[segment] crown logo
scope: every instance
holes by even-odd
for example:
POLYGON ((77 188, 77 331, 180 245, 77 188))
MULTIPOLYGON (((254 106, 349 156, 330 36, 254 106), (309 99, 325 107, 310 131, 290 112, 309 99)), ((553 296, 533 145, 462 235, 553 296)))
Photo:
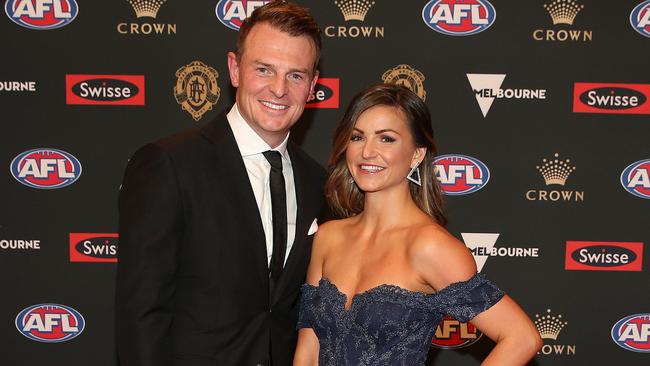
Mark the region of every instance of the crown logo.
POLYGON ((561 185, 564 186, 568 177, 576 168, 575 166, 569 166, 570 160, 566 158, 564 161, 557 159, 559 155, 558 153, 554 153, 554 159, 542 159, 543 164, 540 166, 536 166, 536 169, 540 172, 544 179, 547 186, 553 184, 561 185))
POLYGON ((136 14, 137 18, 146 17, 156 18, 159 9, 167 0, 127 0, 128 2, 133 8, 136 14))
POLYGON ((339 0, 334 2, 340 9, 344 17, 344 21, 355 20, 364 21, 366 15, 369 10, 375 3, 374 1, 362 0, 339 0))
POLYGON ((571 0, 556 0, 550 4, 544 4, 544 8, 548 11, 552 19, 554 25, 559 24, 565 24, 572 25, 574 20, 577 15, 584 7, 584 5, 578 5, 575 1, 571 0))
POLYGON ((547 308, 547 315, 540 316, 539 314, 536 314, 534 323, 542 339, 548 339, 557 340, 558 335, 562 330, 568 323, 568 322, 562 320, 562 316, 560 313, 557 317, 551 315, 551 310, 547 308))

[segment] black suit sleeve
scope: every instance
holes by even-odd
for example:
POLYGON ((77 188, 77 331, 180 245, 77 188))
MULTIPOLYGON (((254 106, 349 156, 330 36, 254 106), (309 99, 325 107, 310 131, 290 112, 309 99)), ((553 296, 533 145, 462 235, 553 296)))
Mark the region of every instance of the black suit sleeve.
POLYGON ((151 144, 139 149, 128 164, 119 196, 119 257, 116 286, 116 342, 120 366, 163 366, 172 365, 172 355, 170 333, 173 309, 173 296, 176 284, 177 257, 183 234, 183 211, 177 177, 170 157, 161 147, 151 144))

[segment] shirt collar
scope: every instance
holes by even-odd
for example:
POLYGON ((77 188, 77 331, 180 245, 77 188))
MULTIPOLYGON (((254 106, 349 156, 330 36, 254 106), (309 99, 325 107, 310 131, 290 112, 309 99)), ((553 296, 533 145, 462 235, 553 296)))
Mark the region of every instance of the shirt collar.
POLYGON ((287 146, 289 133, 285 138, 277 147, 273 149, 251 128, 238 111, 237 104, 235 103, 227 115, 227 119, 229 123, 242 156, 243 157, 259 154, 269 150, 274 150, 279 152, 284 158, 288 160, 287 146))

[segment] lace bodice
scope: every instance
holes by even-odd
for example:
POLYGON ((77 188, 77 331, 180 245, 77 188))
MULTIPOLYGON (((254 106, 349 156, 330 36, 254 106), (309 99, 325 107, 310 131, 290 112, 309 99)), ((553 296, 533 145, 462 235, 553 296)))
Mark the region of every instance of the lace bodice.
POLYGON ((318 286, 307 284, 303 285, 298 328, 312 328, 320 340, 319 366, 370 366, 423 365, 426 359, 427 351, 436 328, 443 316, 447 314, 462 322, 468 321, 500 300, 504 293, 482 275, 477 274, 467 281, 455 283, 434 294, 427 294, 407 290, 395 285, 381 285, 354 296, 349 310, 345 308, 347 297, 331 282, 326 278, 321 279, 318 286))

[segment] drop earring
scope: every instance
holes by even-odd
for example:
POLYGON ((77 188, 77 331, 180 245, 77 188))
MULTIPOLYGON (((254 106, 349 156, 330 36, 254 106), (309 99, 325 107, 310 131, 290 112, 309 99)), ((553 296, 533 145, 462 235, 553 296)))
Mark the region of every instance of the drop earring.
POLYGON ((419 168, 420 162, 413 167, 411 169, 407 176, 407 179, 412 182, 419 186, 421 186, 421 179, 419 171, 419 168))

